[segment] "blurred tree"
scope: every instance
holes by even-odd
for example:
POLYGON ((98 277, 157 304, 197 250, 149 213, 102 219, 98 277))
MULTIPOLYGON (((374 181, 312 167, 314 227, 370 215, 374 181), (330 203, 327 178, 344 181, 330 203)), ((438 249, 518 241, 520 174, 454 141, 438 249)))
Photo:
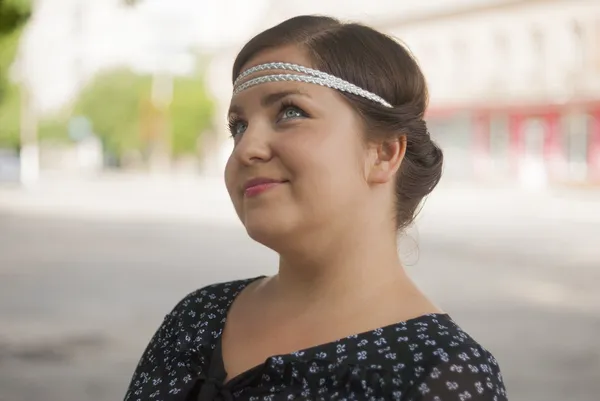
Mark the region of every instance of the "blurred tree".
POLYGON ((197 148, 198 140, 202 133, 209 129, 212 123, 212 116, 215 109, 213 100, 208 93, 205 87, 203 79, 198 78, 174 78, 173 97, 169 111, 172 133, 172 151, 175 156, 194 153, 198 150, 197 148))
POLYGON ((74 108, 75 113, 86 117, 91 120, 94 133, 100 137, 105 147, 109 152, 121 155, 128 150, 141 148, 140 125, 140 110, 143 104, 150 98, 151 78, 147 76, 140 76, 126 70, 119 70, 100 74, 82 91, 74 108))
POLYGON ((122 156, 129 150, 137 150, 147 153, 159 141, 169 141, 166 147, 176 156, 196 153, 198 140, 201 134, 210 127, 214 110, 213 100, 207 92, 202 77, 188 78, 174 78, 172 98, 167 109, 154 105, 151 98, 152 78, 148 76, 141 76, 126 70, 106 72, 100 75, 86 87, 80 95, 74 110, 76 114, 84 116, 91 120, 94 132, 101 138, 106 149, 111 153, 122 156), (161 136, 166 132, 167 137, 161 136))
POLYGON ((17 51, 20 37, 24 27, 31 14, 31 0, 0 0, 0 146, 16 148, 19 146, 20 114, 20 92, 17 86, 10 84, 9 75, 10 68, 14 61, 17 51))
POLYGON ((8 93, 9 70, 14 60, 18 47, 19 39, 25 25, 31 14, 31 0, 0 0, 0 107, 8 93))

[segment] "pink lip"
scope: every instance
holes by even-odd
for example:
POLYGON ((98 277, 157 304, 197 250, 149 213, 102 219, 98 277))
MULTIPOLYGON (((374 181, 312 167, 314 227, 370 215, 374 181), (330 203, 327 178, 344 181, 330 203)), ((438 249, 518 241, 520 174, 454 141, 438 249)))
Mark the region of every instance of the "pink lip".
POLYGON ((248 181, 244 186, 244 193, 246 197, 252 197, 256 196, 285 182, 285 181, 269 179, 265 178, 259 178, 253 179, 248 181))

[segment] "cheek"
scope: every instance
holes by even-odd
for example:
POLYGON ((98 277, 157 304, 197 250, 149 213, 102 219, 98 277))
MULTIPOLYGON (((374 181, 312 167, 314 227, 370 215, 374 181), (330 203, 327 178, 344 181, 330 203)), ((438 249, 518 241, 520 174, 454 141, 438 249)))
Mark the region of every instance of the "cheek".
POLYGON ((305 183, 309 182, 313 182, 329 170, 329 150, 327 144, 319 138, 309 134, 296 137, 281 144, 279 153, 281 161, 291 173, 293 179, 299 179, 305 183))
POLYGON ((224 173, 224 179, 227 190, 232 198, 234 184, 235 180, 234 181, 235 169, 235 162, 232 157, 233 156, 230 156, 227 161, 225 166, 224 173))
POLYGON ((281 160, 287 163, 289 169, 302 183, 304 187, 308 186, 315 190, 330 192, 330 191, 349 190, 349 186, 355 185, 360 178, 364 163, 360 159, 361 155, 350 136, 355 134, 351 132, 338 132, 325 135, 308 135, 300 139, 288 142, 282 150, 287 156, 281 160))

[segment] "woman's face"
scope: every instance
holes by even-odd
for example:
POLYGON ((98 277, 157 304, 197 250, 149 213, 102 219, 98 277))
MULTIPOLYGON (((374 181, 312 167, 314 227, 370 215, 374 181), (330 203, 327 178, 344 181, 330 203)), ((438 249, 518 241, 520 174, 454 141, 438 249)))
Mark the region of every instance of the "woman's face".
MULTIPOLYGON (((365 176, 367 150, 364 144, 361 121, 349 104, 333 89, 307 83, 287 82, 262 83, 233 96, 229 115, 230 127, 235 145, 225 168, 225 182, 236 212, 252 238, 275 250, 316 230, 342 229, 360 209, 362 202, 368 194, 368 186, 365 176)), ((296 47, 285 47, 260 53, 241 70, 264 63, 277 61, 294 63, 310 67, 311 61, 296 47)), ((275 73, 268 71, 254 74, 250 78, 275 73)))

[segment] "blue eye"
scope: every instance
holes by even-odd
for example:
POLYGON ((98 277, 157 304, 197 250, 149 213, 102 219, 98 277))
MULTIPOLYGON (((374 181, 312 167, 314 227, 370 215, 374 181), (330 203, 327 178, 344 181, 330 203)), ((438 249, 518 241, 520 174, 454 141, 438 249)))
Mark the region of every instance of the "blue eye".
POLYGON ((282 114, 282 118, 287 119, 294 118, 303 117, 306 115, 301 110, 296 107, 292 106, 285 108, 282 114))
POLYGON ((232 119, 229 123, 229 130, 231 133, 232 137, 234 137, 238 135, 243 134, 247 128, 247 123, 241 120, 237 119, 232 119))
MULTIPOLYGON (((309 117, 308 114, 298 107, 291 104, 282 104, 277 118, 277 122, 287 121, 299 118, 304 118, 309 117)), ((232 137, 236 137, 243 134, 247 130, 248 126, 248 122, 236 116, 232 116, 228 123, 228 127, 232 137)))
POLYGON ((235 135, 238 135, 244 133, 247 128, 247 124, 243 122, 240 122, 236 124, 235 129, 235 135))

